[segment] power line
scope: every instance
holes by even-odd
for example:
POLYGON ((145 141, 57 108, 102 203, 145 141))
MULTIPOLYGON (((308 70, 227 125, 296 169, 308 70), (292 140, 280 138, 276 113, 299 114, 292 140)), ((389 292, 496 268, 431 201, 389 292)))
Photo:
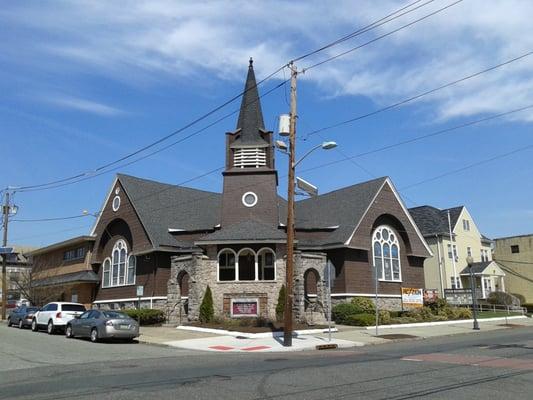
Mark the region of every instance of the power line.
POLYGON ((305 141, 311 136, 315 134, 363 119, 384 112, 431 94, 467 80, 502 67, 525 58, 533 54, 533 50, 526 53, 498 64, 477 72, 447 83, 438 87, 426 91, 398 102, 368 113, 340 122, 312 131, 306 134, 305 141))
MULTIPOLYGON (((187 129, 220 110, 240 97, 249 90, 253 89, 271 78, 286 67, 289 64, 285 64, 257 83, 254 87, 247 89, 189 123, 175 131, 145 146, 118 159, 100 166, 93 170, 41 184, 22 186, 21 190, 29 191, 29 189, 44 188, 52 185, 56 185, 49 188, 61 187, 71 183, 69 181, 78 180, 75 183, 98 176, 100 171, 117 164, 159 144, 173 136, 187 129)), ((317 53, 340 43, 376 28, 397 18, 414 11, 434 1, 435 0, 431 0, 410 10, 404 12, 392 18, 390 17, 420 2, 422 0, 417 0, 374 22, 353 32, 352 33, 314 51, 299 57, 296 59, 301 59, 317 53)), ((169 148, 165 147, 163 150, 169 148)))
POLYGON ((464 0, 457 0, 457 1, 439 9, 422 17, 415 20, 396 29, 379 36, 369 41, 336 55, 328 58, 303 69, 304 72, 319 66, 348 54, 361 48, 400 31, 411 26, 428 18, 446 10, 451 7, 456 5, 462 2, 464 0))
POLYGON ((13 219, 9 222, 20 222, 24 223, 29 222, 47 222, 54 221, 67 220, 83 218, 93 215, 86 213, 88 214, 72 215, 74 216, 58 217, 47 218, 35 219, 13 219))

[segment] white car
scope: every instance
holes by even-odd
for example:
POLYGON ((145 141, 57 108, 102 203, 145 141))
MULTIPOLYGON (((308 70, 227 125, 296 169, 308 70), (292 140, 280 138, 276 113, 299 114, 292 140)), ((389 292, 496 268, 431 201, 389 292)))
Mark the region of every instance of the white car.
POLYGON ((40 329, 45 328, 48 334, 52 334, 59 329, 64 330, 65 327, 68 321, 72 320, 86 311, 86 309, 84 305, 78 303, 60 302, 52 302, 47 304, 34 314, 31 326, 32 331, 36 332, 40 329))

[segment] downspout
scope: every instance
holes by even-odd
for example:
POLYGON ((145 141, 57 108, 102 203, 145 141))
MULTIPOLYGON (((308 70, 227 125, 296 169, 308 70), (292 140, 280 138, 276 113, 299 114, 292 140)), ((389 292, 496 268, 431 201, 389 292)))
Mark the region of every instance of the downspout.
POLYGON ((440 247, 440 239, 438 234, 435 235, 437 242, 437 247, 438 263, 438 267, 440 282, 440 290, 441 296, 444 296, 444 290, 442 272, 442 261, 440 247))
MULTIPOLYGON (((451 224, 450 210, 447 211, 449 230, 450 240, 451 246, 452 258, 452 262, 454 274, 454 284, 455 288, 458 288, 457 281, 458 283, 457 276, 455 254, 453 240, 451 224)), ((458 248, 456 244, 457 254, 458 252, 458 248)))

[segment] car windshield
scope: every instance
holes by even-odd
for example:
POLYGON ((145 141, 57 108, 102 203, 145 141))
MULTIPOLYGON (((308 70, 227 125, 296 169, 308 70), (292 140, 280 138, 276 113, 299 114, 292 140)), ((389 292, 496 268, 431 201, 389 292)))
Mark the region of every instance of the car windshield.
POLYGON ((73 304, 63 304, 62 307, 62 311, 72 311, 85 312, 86 310, 84 306, 83 305, 73 304))
POLYGON ((129 316, 123 313, 114 311, 105 311, 107 312, 103 312, 104 317, 107 318, 122 318, 126 319, 130 318, 129 316))

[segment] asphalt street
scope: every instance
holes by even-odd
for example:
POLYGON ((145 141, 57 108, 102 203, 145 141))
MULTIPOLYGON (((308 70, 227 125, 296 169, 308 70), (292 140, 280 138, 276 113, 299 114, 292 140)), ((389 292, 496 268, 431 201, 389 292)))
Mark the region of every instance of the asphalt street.
POLYGON ((337 351, 256 354, 203 353, 149 345, 121 343, 92 343, 82 340, 69 340, 60 335, 49 336, 45 333, 35 333, 1 325, 0 330, 0 399, 170 399, 407 399, 420 398, 443 399, 533 399, 533 328, 517 328, 420 340, 411 340, 337 351))

